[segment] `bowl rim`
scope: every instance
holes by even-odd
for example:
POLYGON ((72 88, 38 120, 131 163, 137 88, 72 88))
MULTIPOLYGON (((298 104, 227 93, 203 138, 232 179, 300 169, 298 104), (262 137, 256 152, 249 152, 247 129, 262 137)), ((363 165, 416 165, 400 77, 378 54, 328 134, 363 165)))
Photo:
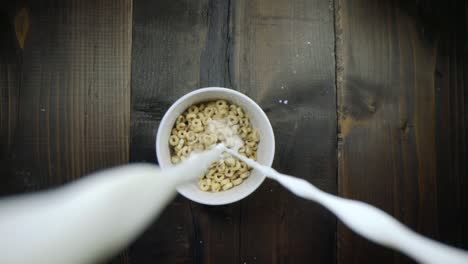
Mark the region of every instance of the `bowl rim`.
MULTIPOLYGON (((215 92, 223 92, 241 97, 252 105, 256 112, 266 121, 267 129, 267 133, 269 133, 273 142, 271 154, 267 158, 268 162, 263 165, 271 166, 273 162, 274 158, 276 142, 274 132, 268 117, 261 107, 252 99, 248 96, 236 90, 223 87, 202 87, 187 93, 176 100, 166 111, 159 124, 155 142, 156 159, 159 166, 163 169, 169 167, 166 165, 161 165, 159 158, 159 154, 158 142, 161 142, 161 133, 162 126, 166 123, 169 117, 168 113, 172 113, 177 106, 184 101, 193 96, 200 93, 217 91, 215 92)), ((207 201, 193 197, 189 197, 182 191, 177 188, 178 193, 190 200, 201 204, 210 205, 224 205, 234 203, 245 198, 254 192, 264 181, 266 177, 264 174, 260 173, 261 180, 252 186, 251 191, 245 193, 227 202, 207 201)))

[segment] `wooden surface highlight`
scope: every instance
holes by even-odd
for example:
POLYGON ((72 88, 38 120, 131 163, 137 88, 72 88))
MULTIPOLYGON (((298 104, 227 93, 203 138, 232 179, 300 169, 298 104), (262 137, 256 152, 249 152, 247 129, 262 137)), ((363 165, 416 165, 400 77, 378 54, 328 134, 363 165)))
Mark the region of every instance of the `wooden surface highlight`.
POLYGON ((29 32, 30 23, 29 22, 29 13, 27 9, 23 7, 19 11, 16 15, 14 21, 16 35, 18 42, 20 48, 23 49, 24 47, 25 41, 27 36, 29 32))

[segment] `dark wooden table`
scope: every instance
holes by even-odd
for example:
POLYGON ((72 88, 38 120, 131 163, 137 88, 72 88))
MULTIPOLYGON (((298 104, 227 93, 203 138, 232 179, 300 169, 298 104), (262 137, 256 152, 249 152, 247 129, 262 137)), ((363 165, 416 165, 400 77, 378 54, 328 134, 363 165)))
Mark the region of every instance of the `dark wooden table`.
MULTIPOLYGON (((6 0, 0 6, 0 151, 0 195, 7 195, 34 191, 62 185, 97 169, 130 162, 156 162, 154 143, 158 124, 165 111, 177 98, 198 87, 215 86, 231 87, 248 95, 260 104, 271 120, 277 141, 274 167, 280 171, 304 178, 328 192, 365 201, 381 208, 420 233, 458 247, 468 249, 468 88, 467 5, 465 1, 283 0, 155 0, 128 0, 18 1, 6 0)), ((256 192, 241 202, 219 207, 202 206, 179 196, 137 241, 112 261, 118 263, 412 263, 409 258, 359 238, 321 206, 295 197, 268 179, 256 192)))

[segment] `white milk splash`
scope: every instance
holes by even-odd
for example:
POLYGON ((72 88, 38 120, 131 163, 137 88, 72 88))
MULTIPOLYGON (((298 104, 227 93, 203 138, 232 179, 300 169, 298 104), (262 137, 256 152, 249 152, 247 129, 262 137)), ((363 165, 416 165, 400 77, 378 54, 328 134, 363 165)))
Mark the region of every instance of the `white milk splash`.
POLYGON ((220 144, 209 151, 189 156, 187 160, 172 168, 161 170, 156 165, 140 164, 128 165, 98 172, 56 190, 8 198, 0 200, 0 247, 3 251, 0 255, 0 263, 46 263, 50 264, 69 263, 93 263, 108 258, 130 243, 153 221, 176 194, 176 186, 194 180, 204 173, 210 164, 219 158, 223 151, 239 158, 255 169, 280 183, 298 196, 320 203, 331 211, 355 232, 374 242, 400 251, 422 263, 468 263, 468 255, 465 251, 448 246, 422 236, 412 231, 381 210, 362 202, 337 197, 322 191, 304 180, 278 173, 274 169, 259 164, 220 144))

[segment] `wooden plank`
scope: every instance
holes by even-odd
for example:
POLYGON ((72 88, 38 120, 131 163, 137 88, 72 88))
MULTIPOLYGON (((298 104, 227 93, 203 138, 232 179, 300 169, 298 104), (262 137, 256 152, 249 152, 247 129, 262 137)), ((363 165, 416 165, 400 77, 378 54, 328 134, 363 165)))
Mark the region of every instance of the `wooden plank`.
POLYGON ((0 135, 0 172, 1 178, 0 191, 0 195, 19 192, 24 189, 20 186, 15 185, 13 179, 8 173, 9 162, 7 160, 12 147, 12 143, 17 125, 18 105, 19 86, 21 77, 20 72, 21 64, 21 58, 17 49, 18 43, 16 36, 14 23, 15 17, 21 7, 12 1, 8 1, 0 7, 0 39, 3 39, 0 43, 0 135))
MULTIPOLYGON (((213 86, 230 86, 227 76, 227 58, 229 1, 192 1, 188 0, 168 1, 153 1, 135 0, 134 5, 134 30, 132 68, 132 114, 130 160, 136 162, 141 161, 156 162, 154 145, 157 128, 164 113, 174 101, 186 93, 200 87, 213 86)), ((206 207, 189 201, 185 198, 179 197, 170 204, 156 222, 132 245, 129 256, 131 263, 238 263, 239 204, 217 207, 206 207)))
MULTIPOLYGON (((7 147, 5 153, 7 177, 26 191, 57 185, 73 179, 96 169, 126 162, 128 157, 129 99, 131 16, 131 1, 81 1, 58 3, 52 1, 40 4, 33 2, 18 11, 27 13, 26 23, 30 23, 30 30, 23 49, 18 46, 14 52, 18 53, 20 78, 10 85, 1 87, 3 92, 10 87, 16 95, 3 97, 1 101, 17 108, 15 112, 11 111, 7 118, 17 125, 8 127, 11 131, 2 145, 7 147)), ((5 80, 10 80, 11 75, 7 75, 5 80)))
MULTIPOLYGON (((464 127, 464 96, 457 96, 465 90, 463 78, 457 74, 466 70, 466 62, 458 64, 452 60, 463 54, 461 50, 453 51, 455 43, 462 38, 456 37, 458 28, 453 22, 448 28, 439 23, 461 12, 445 12, 456 10, 455 1, 450 1, 450 9, 445 8, 446 4, 429 1, 424 3, 396 1, 337 0, 336 5, 338 126, 339 135, 338 162, 339 166, 338 181, 340 195, 365 201, 375 205, 393 215, 410 227, 427 236, 440 239, 448 243, 466 247, 466 193, 466 143, 466 131, 464 127), (441 34, 447 30, 452 33, 448 35, 441 34), (441 43, 447 44, 444 48, 441 43)), ((338 263, 404 263, 412 261, 402 255, 375 245, 357 236, 340 223, 338 229, 338 263)))
POLYGON ((439 233, 437 238, 446 243, 463 248, 468 249, 468 132, 467 126, 468 118, 468 83, 467 79, 468 67, 468 4, 464 1, 450 1, 446 3, 431 4, 431 6, 423 5, 425 12, 423 13, 426 21, 431 23, 432 29, 437 38, 437 59, 435 75, 436 103, 437 184, 439 233))
MULTIPOLYGON (((252 97, 266 112, 274 129, 276 140, 276 150, 274 166, 279 171, 307 179, 321 189, 331 193, 336 193, 336 127, 333 10, 332 1, 320 0, 271 1, 263 0, 236 1, 233 10, 232 63, 230 68, 234 87, 252 97)), ((253 194, 241 202, 240 263, 335 263, 335 240, 336 222, 334 217, 322 207, 295 197, 277 184, 268 180, 253 194)))
POLYGON ((130 117, 130 69, 132 5, 130 0, 79 0, 73 1, 29 1, 16 5, 14 13, 9 18, 8 23, 1 25, 8 29, 9 58, 2 57, 0 64, 1 114, 1 149, 2 160, 1 168, 1 195, 44 189, 71 181, 94 170, 128 162, 129 121, 130 117))

